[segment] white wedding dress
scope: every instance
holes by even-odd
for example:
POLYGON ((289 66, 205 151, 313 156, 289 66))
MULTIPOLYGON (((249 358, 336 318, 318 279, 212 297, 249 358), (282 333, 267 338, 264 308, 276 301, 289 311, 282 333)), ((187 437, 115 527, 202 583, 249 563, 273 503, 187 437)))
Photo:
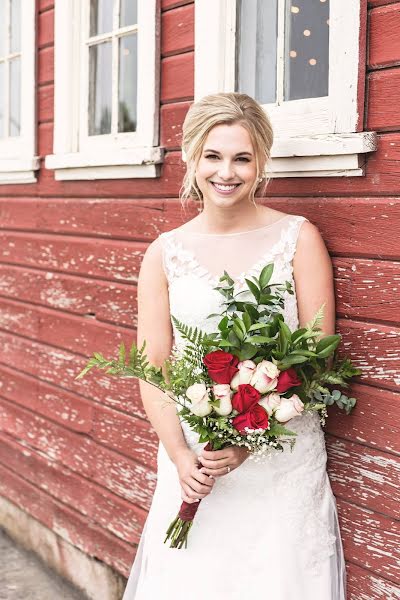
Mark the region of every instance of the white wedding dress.
MULTIPOLYGON (((275 452, 259 463, 250 458, 229 474, 217 479, 211 494, 202 501, 189 534, 188 549, 172 549, 164 543, 166 528, 176 516, 181 503, 177 472, 161 443, 158 452, 158 480, 152 504, 126 588, 123 600, 345 600, 345 568, 335 501, 326 470, 326 453, 324 437, 317 415, 308 414, 292 419, 287 426, 299 434, 293 451, 275 452)), ((244 276, 257 275, 265 264, 274 262, 273 282, 293 281, 292 266, 299 231, 305 217, 286 214, 276 222, 252 231, 229 234, 192 234, 180 228, 161 234, 165 271, 168 278, 171 314, 187 324, 209 331, 216 330, 217 318, 207 319, 208 314, 218 312, 222 295, 213 289, 225 269, 235 279, 237 292, 244 286, 244 276)), ((285 306, 285 319, 291 329, 298 327, 296 295, 287 295, 285 306)), ((197 443, 198 436, 182 423, 188 445, 199 453, 204 446, 197 443)), ((182 343, 179 334, 175 332, 176 344, 182 343)))

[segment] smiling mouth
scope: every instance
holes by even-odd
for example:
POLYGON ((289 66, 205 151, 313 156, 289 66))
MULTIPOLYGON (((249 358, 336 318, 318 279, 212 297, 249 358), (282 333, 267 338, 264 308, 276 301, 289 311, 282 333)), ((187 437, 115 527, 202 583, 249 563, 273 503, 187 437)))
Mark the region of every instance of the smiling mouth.
POLYGON ((223 192, 228 192, 232 191, 242 184, 238 183, 234 184, 222 184, 214 182, 210 182, 216 190, 223 192))

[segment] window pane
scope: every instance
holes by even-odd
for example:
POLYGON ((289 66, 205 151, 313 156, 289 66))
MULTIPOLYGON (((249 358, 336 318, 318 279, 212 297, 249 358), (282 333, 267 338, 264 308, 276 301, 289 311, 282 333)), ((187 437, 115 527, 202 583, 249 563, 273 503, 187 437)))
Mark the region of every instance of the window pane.
POLYGON ((240 0, 238 4, 237 20, 236 77, 236 89, 241 92, 246 93, 254 97, 263 104, 276 101, 276 69, 277 47, 277 0, 255 0, 251 2, 240 0))
POLYGON ((20 136, 21 100, 20 61, 20 58, 14 58, 10 63, 10 109, 9 126, 10 136, 20 136))
POLYGON ((284 100, 292 100, 306 98, 322 97, 328 95, 329 67, 329 0, 319 0, 312 2, 308 0, 287 0, 286 5, 285 67, 285 81, 284 100))
POLYGON ((137 0, 120 0, 120 26, 122 27, 130 25, 133 25, 137 23, 137 0))
POLYGON ((5 137, 5 117, 4 113, 5 109, 5 64, 0 62, 0 138, 5 137))
POLYGON ((21 4, 20 0, 11 0, 11 52, 20 52, 21 40, 21 4))
POLYGON ((103 33, 112 31, 113 27, 113 0, 90 0, 90 36, 94 36, 103 33))
POLYGON ((109 134, 111 130, 112 94, 112 51, 111 42, 106 42, 90 47, 89 54, 89 135, 109 134))
POLYGON ((6 33, 5 22, 6 8, 6 4, 2 1, 0 0, 0 58, 5 56, 6 50, 6 33))
POLYGON ((137 123, 137 35, 133 34, 122 37, 119 42, 119 108, 118 131, 122 132, 135 131, 137 123))

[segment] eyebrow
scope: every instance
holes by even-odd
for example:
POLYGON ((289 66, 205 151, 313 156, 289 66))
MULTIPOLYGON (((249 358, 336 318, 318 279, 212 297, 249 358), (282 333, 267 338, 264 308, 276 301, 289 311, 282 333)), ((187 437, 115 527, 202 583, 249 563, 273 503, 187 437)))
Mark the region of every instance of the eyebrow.
MULTIPOLYGON (((252 153, 250 152, 244 151, 236 154, 235 156, 245 155, 252 156, 252 153)), ((221 153, 217 151, 212 149, 205 149, 204 152, 211 152, 216 154, 220 154, 221 153)))

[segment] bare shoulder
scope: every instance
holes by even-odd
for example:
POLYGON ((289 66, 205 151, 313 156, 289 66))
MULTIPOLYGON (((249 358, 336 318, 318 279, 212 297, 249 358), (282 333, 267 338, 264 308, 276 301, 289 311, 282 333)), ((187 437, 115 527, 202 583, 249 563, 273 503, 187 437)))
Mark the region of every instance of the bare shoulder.
POLYGON ((309 276, 313 273, 316 275, 318 271, 322 271, 331 272, 332 268, 331 260, 324 240, 317 226, 305 219, 300 228, 293 263, 294 271, 295 275, 302 272, 307 272, 309 276))
POLYGON ((318 227, 306 219, 301 225, 297 242, 297 252, 301 252, 314 251, 322 248, 326 248, 326 246, 318 227))

